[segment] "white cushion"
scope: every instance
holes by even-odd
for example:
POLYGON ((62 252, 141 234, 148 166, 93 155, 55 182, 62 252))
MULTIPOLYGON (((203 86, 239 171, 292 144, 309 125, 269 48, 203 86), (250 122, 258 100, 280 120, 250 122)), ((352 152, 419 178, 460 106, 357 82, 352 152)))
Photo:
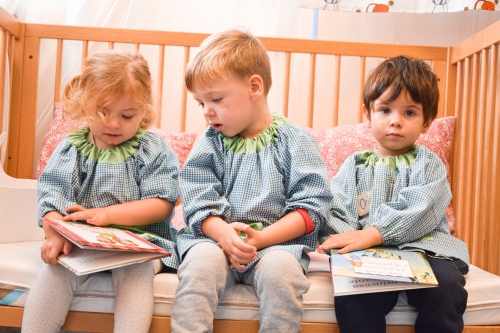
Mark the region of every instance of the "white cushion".
MULTIPOLYGON (((40 247, 42 242, 25 242, 0 244, 0 288, 7 289, 18 289, 27 291, 9 305, 23 307, 26 301, 26 297, 39 269, 43 264, 40 258, 40 247)), ((500 325, 500 277, 471 265, 470 273, 466 277, 466 288, 469 294, 467 308, 464 319, 466 325, 500 325)), ((304 311, 303 322, 323 322, 332 323, 336 322, 329 269, 328 256, 317 253, 310 253, 311 263, 307 277, 311 282, 310 290, 304 296, 304 311)), ((110 274, 102 273, 96 273, 90 277, 78 291, 71 304, 70 309, 76 311, 99 312, 112 313, 114 308, 114 288, 110 274)), ((259 303, 253 287, 239 284, 231 288, 223 295, 215 315, 219 319, 250 320, 258 320, 259 303)), ((161 316, 170 316, 175 292, 178 282, 177 275, 163 273, 155 276, 154 287, 155 299, 154 314, 161 316)), ((395 308, 386 318, 388 324, 399 325, 414 323, 417 313, 415 309, 408 305, 404 291, 401 295, 395 308)))

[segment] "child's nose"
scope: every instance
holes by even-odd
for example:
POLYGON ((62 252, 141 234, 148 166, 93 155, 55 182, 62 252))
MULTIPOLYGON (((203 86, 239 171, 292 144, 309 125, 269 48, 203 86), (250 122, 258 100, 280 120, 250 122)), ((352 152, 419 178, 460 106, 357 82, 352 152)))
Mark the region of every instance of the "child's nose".
POLYGON ((215 113, 212 108, 206 105, 203 108, 203 116, 206 118, 212 118, 215 114, 215 113))
POLYGON ((391 125, 396 127, 400 127, 402 123, 401 122, 401 118, 397 113, 393 113, 391 117, 391 125))
POLYGON ((107 127, 112 128, 118 128, 120 127, 120 123, 118 119, 115 117, 110 117, 107 121, 106 123, 107 127))

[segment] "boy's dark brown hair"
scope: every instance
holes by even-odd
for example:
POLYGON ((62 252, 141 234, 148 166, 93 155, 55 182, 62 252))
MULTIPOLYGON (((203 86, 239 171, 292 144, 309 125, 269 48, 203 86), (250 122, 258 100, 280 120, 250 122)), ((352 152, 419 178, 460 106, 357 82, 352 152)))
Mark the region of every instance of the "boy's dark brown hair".
POLYGON ((384 93, 388 88, 392 87, 392 93, 387 102, 391 102, 395 100, 403 93, 407 92, 413 101, 422 105, 424 116, 424 123, 426 124, 437 117, 439 97, 438 83, 438 79, 428 64, 421 60, 417 59, 409 58, 405 56, 399 56, 385 60, 381 63, 371 72, 364 85, 363 98, 364 105, 368 110, 368 118, 373 107, 372 103, 384 93))

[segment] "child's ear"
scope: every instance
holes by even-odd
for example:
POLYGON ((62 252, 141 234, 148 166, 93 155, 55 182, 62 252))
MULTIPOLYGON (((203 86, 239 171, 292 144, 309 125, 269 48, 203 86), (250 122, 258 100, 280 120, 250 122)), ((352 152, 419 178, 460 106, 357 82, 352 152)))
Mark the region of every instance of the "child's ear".
POLYGON ((250 76, 248 80, 248 81, 250 85, 250 89, 252 97, 256 96, 254 97, 260 98, 260 96, 264 94, 264 84, 262 79, 260 75, 255 74, 251 76, 250 76))
POLYGON ((421 133, 423 134, 427 133, 427 132, 429 129, 433 121, 434 120, 429 120, 425 123, 424 123, 421 133))
POLYGON ((371 128, 371 119, 369 113, 370 112, 363 103, 362 107, 363 113, 365 117, 367 123, 367 127, 370 128, 371 128))

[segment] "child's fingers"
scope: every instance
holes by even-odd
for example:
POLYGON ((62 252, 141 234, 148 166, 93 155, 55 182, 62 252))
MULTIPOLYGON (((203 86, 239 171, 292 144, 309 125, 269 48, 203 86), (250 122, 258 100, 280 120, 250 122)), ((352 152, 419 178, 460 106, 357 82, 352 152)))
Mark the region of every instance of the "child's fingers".
POLYGON ((73 205, 71 206, 70 206, 66 208, 66 212, 68 213, 76 211, 78 212, 79 211, 83 211, 86 209, 80 205, 73 205))

